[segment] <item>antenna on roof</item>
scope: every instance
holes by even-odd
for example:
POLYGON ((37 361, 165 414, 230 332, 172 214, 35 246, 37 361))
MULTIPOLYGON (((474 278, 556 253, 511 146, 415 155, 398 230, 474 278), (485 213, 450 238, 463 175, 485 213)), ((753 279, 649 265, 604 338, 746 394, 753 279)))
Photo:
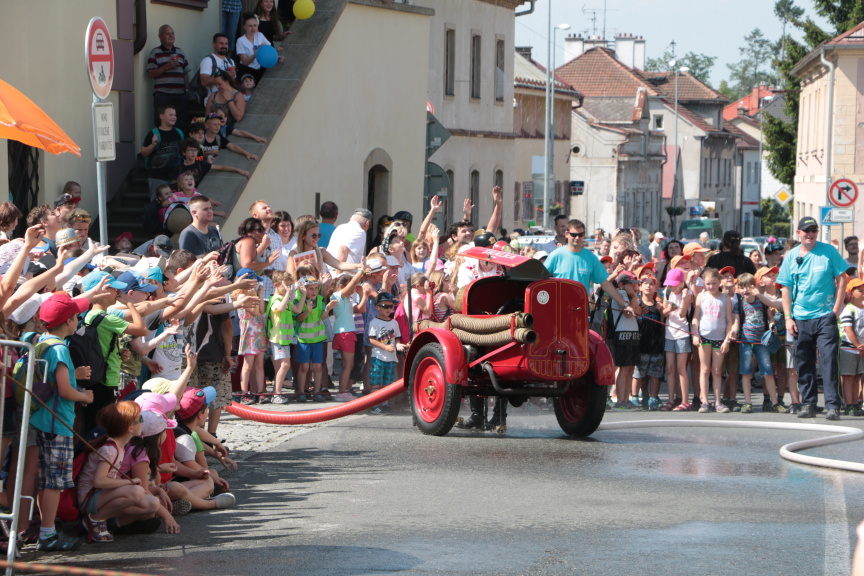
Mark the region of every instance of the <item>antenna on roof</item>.
MULTIPOLYGON (((592 22, 592 26, 591 35, 596 37, 597 31, 597 15, 600 10, 592 9, 588 9, 583 6, 582 10, 583 14, 590 14, 589 18, 592 22)), ((605 40, 605 33, 604 38, 605 40)))

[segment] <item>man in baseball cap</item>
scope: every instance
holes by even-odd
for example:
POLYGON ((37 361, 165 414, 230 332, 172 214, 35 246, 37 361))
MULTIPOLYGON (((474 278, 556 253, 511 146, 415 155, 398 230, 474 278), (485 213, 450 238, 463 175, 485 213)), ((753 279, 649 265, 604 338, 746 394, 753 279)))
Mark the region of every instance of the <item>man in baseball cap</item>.
POLYGON ((817 240, 819 225, 815 218, 806 216, 799 220, 797 233, 800 244, 789 251, 784 258, 776 281, 782 288, 783 311, 786 317, 786 332, 794 338, 794 367, 798 371, 802 405, 798 418, 815 418, 818 393, 816 378, 816 357, 822 376, 827 420, 839 420, 841 401, 838 390, 839 352, 840 341, 837 323, 844 306, 844 298, 848 280, 846 272, 848 265, 838 250, 829 244, 817 240))

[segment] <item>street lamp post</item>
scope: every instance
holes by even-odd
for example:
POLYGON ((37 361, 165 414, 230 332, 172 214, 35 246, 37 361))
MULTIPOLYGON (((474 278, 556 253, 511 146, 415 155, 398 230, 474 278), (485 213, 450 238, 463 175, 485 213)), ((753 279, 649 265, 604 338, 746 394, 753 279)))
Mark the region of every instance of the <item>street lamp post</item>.
POLYGON ((671 205, 673 209, 671 214, 672 228, 670 235, 674 238, 676 235, 675 224, 676 224, 674 211, 677 206, 678 178, 678 160, 680 155, 678 148, 678 123, 679 119, 678 102, 678 83, 679 73, 688 73, 690 68, 686 67, 677 68, 677 62, 673 60, 669 63, 675 72, 675 92, 674 105, 675 115, 674 138, 675 148, 674 153, 675 155, 673 169, 673 181, 672 200, 671 205))
POLYGON ((570 30, 570 24, 561 24, 552 28, 551 5, 550 1, 548 21, 548 43, 546 79, 546 115, 544 143, 544 153, 545 157, 544 168, 543 224, 544 228, 550 228, 550 178, 554 181, 554 91, 554 75, 555 59, 554 55, 555 37, 557 30, 570 30))

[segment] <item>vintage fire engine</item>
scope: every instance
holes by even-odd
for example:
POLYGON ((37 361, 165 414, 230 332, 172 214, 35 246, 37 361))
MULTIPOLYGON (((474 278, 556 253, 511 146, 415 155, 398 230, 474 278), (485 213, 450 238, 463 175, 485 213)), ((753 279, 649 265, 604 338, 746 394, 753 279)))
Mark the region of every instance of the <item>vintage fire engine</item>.
POLYGON ((441 323, 423 321, 407 352, 404 374, 415 424, 425 435, 446 435, 456 423, 462 398, 472 396, 497 397, 517 407, 531 397, 551 397, 559 425, 570 436, 588 436, 596 430, 604 416, 608 385, 614 384, 614 368, 610 352, 600 336, 589 330, 587 292, 580 283, 551 277, 547 269, 537 260, 487 248, 473 247, 460 255, 503 266, 503 275, 480 278, 464 288, 456 298, 462 312, 441 323))

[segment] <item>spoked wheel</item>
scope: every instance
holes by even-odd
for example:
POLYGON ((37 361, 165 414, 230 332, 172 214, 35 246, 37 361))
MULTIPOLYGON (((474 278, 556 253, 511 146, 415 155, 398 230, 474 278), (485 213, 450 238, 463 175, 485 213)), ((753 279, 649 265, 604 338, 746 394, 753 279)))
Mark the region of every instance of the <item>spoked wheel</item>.
POLYGON ((441 346, 436 343, 430 343, 423 346, 417 354, 412 365, 410 373, 409 394, 415 424, 424 434, 440 436, 446 435, 455 424, 459 411, 461 399, 461 386, 447 383, 444 356, 441 346))
POLYGON ((567 435, 585 437, 590 436, 597 428, 601 422, 605 413, 607 387, 596 385, 593 378, 589 373, 578 382, 574 382, 569 395, 553 399, 554 412, 561 428, 567 435))

